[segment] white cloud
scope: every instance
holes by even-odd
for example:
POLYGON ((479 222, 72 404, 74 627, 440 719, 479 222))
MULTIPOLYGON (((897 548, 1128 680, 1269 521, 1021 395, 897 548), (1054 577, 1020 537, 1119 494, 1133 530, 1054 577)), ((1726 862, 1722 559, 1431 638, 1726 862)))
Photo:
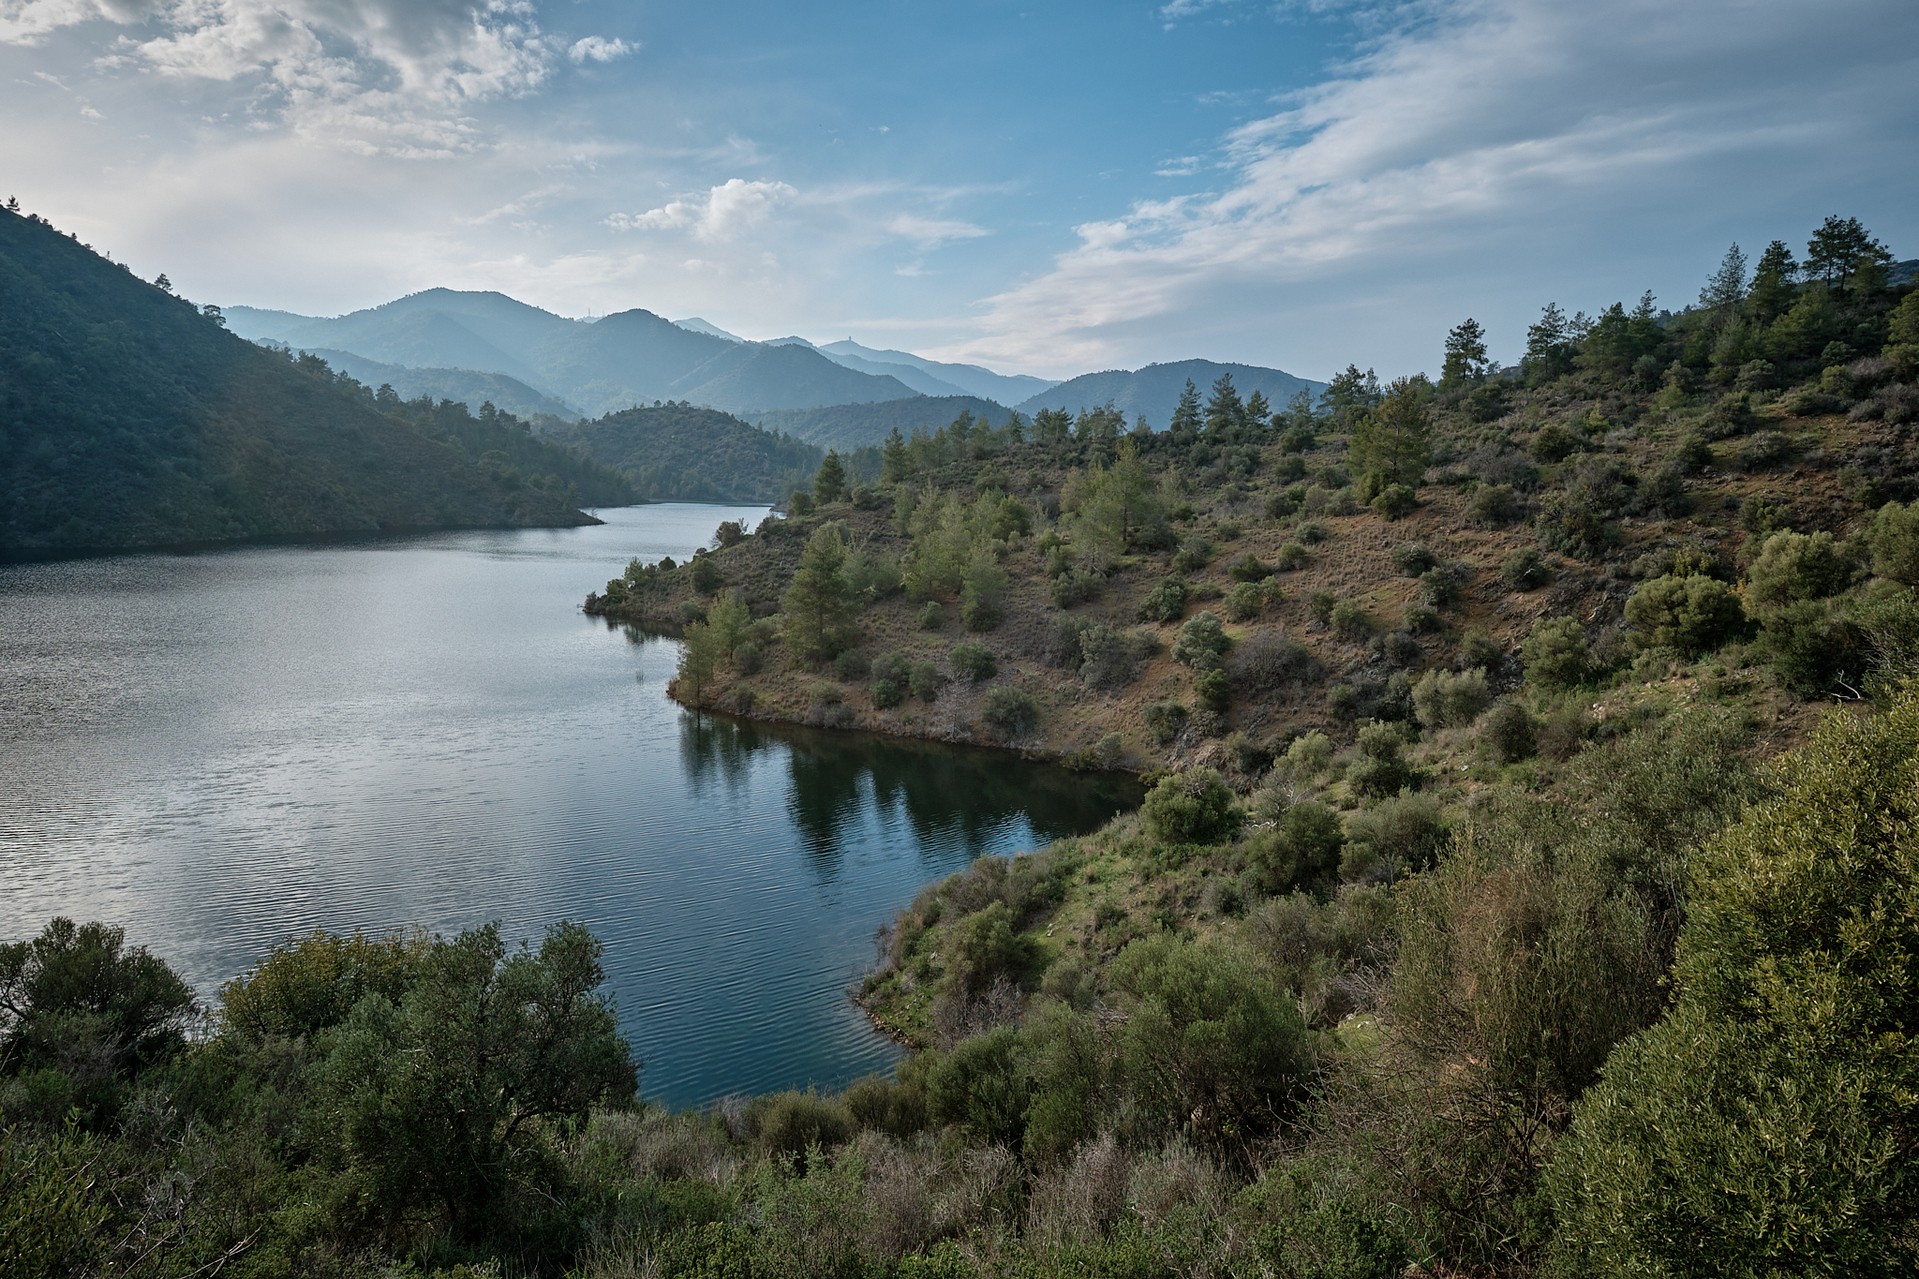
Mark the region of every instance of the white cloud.
MULTIPOLYGON (((1874 137, 1895 150, 1917 107, 1919 13, 1905 0, 1734 0, 1679 6, 1660 0, 1570 6, 1553 0, 1435 0, 1329 79, 1220 139, 1223 190, 1134 206, 1126 215, 1077 227, 1079 241, 1041 275, 985 301, 985 329, 1000 335, 960 349, 975 358, 1023 359, 1042 349, 1063 363, 1088 365, 1115 359, 1142 328, 1186 332, 1195 317, 1241 322, 1256 309, 1286 325, 1280 293, 1345 277, 1358 281, 1466 262, 1515 264, 1528 243, 1578 254, 1581 236, 1615 235, 1621 218, 1671 240, 1673 220, 1723 215, 1729 176, 1754 193, 1845 167, 1844 153, 1870 154, 1874 137)), ((1168 5, 1167 16, 1191 15, 1204 3, 1168 5)))
POLYGON ((582 38, 574 42, 568 50, 568 57, 574 64, 583 64, 587 62, 606 63, 638 52, 640 46, 638 42, 631 43, 619 38, 610 39, 596 35, 582 38))
POLYGON ((889 218, 884 226, 889 234, 913 243, 923 250, 929 250, 949 241, 979 238, 990 234, 986 229, 966 221, 902 213, 889 218))
POLYGON ((475 103, 532 92, 546 80, 559 46, 541 33, 528 0, 0 0, 0 43, 31 43, 54 30, 96 20, 159 25, 159 34, 120 37, 101 63, 116 69, 146 69, 171 78, 235 83, 254 90, 248 109, 254 120, 281 119, 309 141, 329 142, 367 153, 442 156, 472 147, 476 134, 469 112, 475 103))
POLYGON ((715 242, 732 240, 766 220, 774 210, 799 195, 795 188, 781 181, 750 181, 734 178, 711 188, 703 199, 680 199, 638 214, 617 213, 605 219, 605 224, 617 230, 689 230, 700 239, 715 242))

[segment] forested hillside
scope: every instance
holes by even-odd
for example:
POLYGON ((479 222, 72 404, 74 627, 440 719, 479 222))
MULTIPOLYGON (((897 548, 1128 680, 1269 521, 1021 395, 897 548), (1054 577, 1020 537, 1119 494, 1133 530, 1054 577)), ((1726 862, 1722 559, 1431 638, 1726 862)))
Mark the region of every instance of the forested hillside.
POLYGON ((368 386, 390 385, 403 400, 427 398, 437 402, 445 399, 475 407, 490 403, 499 411, 528 421, 551 418, 572 422, 580 417, 578 410, 507 375, 455 368, 416 368, 364 359, 348 352, 321 349, 313 352, 335 369, 368 386))
POLYGON ((1152 364, 1136 371, 1114 370, 1085 374, 1041 391, 1016 405, 1029 417, 1049 408, 1074 414, 1109 404, 1125 415, 1129 423, 1142 415, 1154 429, 1165 429, 1180 410, 1184 392, 1196 388, 1201 392, 1223 375, 1232 377, 1240 395, 1249 399, 1256 391, 1273 409, 1287 406, 1301 391, 1313 396, 1322 389, 1319 384, 1276 369, 1201 360, 1152 364))
POLYGON ((599 949, 576 925, 511 954, 496 933, 291 939, 226 988, 206 1021, 165 965, 110 929, 59 921, 0 952, 0 1264, 25 1273, 841 1276, 876 1279, 1215 1276, 1297 1279, 1894 1276, 1919 1268, 1919 605, 1919 292, 1887 283, 1887 253, 1856 221, 1830 218, 1806 246, 1727 256, 1694 306, 1543 312, 1517 369, 1494 368, 1470 319, 1435 344, 1441 374, 1384 383, 1352 365, 1315 400, 1257 412, 1226 377, 1172 432, 1137 431, 1108 409, 889 440, 869 483, 829 454, 786 519, 722 530, 689 564, 632 565, 587 607, 684 636, 676 696, 718 710, 984 741, 1147 773, 1140 812, 1019 859, 987 858, 921 893, 885 934, 861 1001, 916 1052, 892 1076, 674 1114, 634 1104, 635 1065, 597 988, 599 949))
POLYGON ((907 435, 935 432, 963 415, 1003 426, 1013 413, 998 403, 969 396, 921 397, 861 404, 842 404, 813 409, 772 410, 747 415, 761 429, 787 434, 821 447, 850 451, 882 444, 892 430, 907 435))
POLYGON ((558 456, 537 450, 512 461, 490 456, 512 437, 504 425, 454 439, 379 413, 369 394, 225 332, 215 309, 203 310, 140 280, 38 219, 0 212, 0 549, 36 551, 115 548, 291 535, 473 526, 557 526, 588 522, 547 460, 558 456))
POLYGON ((635 408, 551 430, 546 437, 623 474, 640 494, 652 500, 775 503, 808 479, 823 459, 820 450, 809 444, 757 428, 727 413, 676 402, 635 408))

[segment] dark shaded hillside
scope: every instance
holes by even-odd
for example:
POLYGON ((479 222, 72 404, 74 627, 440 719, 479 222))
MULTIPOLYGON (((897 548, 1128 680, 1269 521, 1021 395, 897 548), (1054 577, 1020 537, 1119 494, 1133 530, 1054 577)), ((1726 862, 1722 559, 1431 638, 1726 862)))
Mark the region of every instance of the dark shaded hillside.
POLYGON ((776 502, 810 478, 821 462, 821 450, 801 441, 764 431, 728 414, 683 403, 667 403, 631 409, 549 432, 548 438, 624 474, 648 499, 723 502, 776 502))
POLYGON ((35 218, 0 214, 0 547, 12 550, 101 549, 256 537, 467 526, 564 526, 588 521, 564 499, 563 487, 539 487, 503 461, 490 462, 383 416, 362 396, 224 331, 214 318, 104 259, 35 218))
POLYGON ((1260 391, 1274 408, 1285 407, 1301 390, 1316 395, 1324 385, 1275 369, 1206 360, 1188 360, 1147 366, 1136 371, 1114 370, 1085 374, 1051 388, 1020 403, 1018 409, 1029 416, 1043 409, 1062 409, 1071 414, 1110 403, 1131 419, 1143 414, 1154 429, 1166 429, 1188 379, 1203 396, 1220 376, 1230 373, 1240 396, 1247 398, 1260 391))
POLYGON ((733 411, 815 407, 834 404, 884 401, 912 395, 912 389, 891 376, 877 377, 842 367, 807 347, 786 345, 730 344, 711 360, 678 379, 670 389, 676 397, 733 411))
POLYGON ((849 450, 882 444, 891 430, 898 429, 903 436, 939 430, 963 414, 986 419, 994 426, 1003 426, 1012 412, 999 403, 970 396, 916 397, 872 403, 839 404, 813 409, 770 410, 747 416, 764 430, 781 432, 822 447, 849 450))

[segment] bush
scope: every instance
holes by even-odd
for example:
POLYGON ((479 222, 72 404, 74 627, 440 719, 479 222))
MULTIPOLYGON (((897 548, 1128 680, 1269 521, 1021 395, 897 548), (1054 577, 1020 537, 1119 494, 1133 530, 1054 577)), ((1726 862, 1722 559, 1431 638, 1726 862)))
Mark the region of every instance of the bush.
POLYGON ((1404 484, 1396 483, 1387 486, 1371 501, 1370 505, 1375 514, 1388 521, 1395 521, 1413 512, 1419 506, 1414 488, 1404 484))
POLYGON ((1172 568, 1178 573, 1197 572, 1209 563, 1213 555, 1213 544, 1200 534, 1192 534, 1182 540, 1171 561, 1172 568))
POLYGON ((1224 632, 1219 620, 1211 611, 1202 613, 1182 624, 1172 649, 1174 659, 1184 665, 1203 670, 1217 667, 1221 657, 1231 646, 1232 641, 1224 632))
POLYGON ((1349 786, 1361 797, 1379 798, 1393 795, 1415 784, 1418 776, 1403 755, 1403 740, 1398 729, 1389 724, 1375 723, 1362 728, 1357 738, 1358 753, 1348 764, 1346 776, 1349 786))
POLYGON ((1392 794, 1354 815, 1348 822, 1347 840, 1341 865, 1341 878, 1356 882, 1385 882, 1431 866, 1451 838, 1438 801, 1428 795, 1392 794))
POLYGON ((1081 654, 1080 675, 1083 682, 1093 689, 1111 690, 1129 686, 1138 676, 1140 666, 1146 656, 1147 648, 1140 637, 1123 634, 1102 623, 1094 623, 1080 631, 1081 654))
POLYGON ((1762 622, 1779 609, 1796 602, 1826 598, 1845 590, 1853 581, 1857 569, 1849 552, 1824 530, 1809 535, 1781 529, 1766 538, 1756 559, 1748 570, 1744 599, 1747 614, 1762 622))
POLYGON ((1582 686, 1593 673, 1590 651, 1581 624, 1574 618, 1540 618, 1535 624, 1521 648, 1521 658, 1527 681, 1544 692, 1555 692, 1582 686))
POLYGON ((907 668, 907 683, 912 695, 926 703, 935 701, 947 682, 946 678, 932 662, 922 660, 913 662, 907 668))
POLYGON ((1438 558, 1423 542, 1403 543, 1392 551, 1392 561, 1396 570, 1403 576, 1417 578, 1438 564, 1438 558))
POLYGON ((1318 679, 1321 670, 1319 661, 1302 645, 1279 631, 1261 630, 1250 635, 1236 647, 1227 669, 1235 686, 1252 691, 1269 692, 1283 687, 1304 685, 1318 679))
POLYGON ((1414 686, 1412 695, 1419 721, 1428 728, 1463 727, 1470 725, 1493 702, 1485 671, 1474 669, 1457 675, 1435 670, 1427 672, 1414 686))
POLYGON ((803 1157, 811 1147, 830 1149, 848 1141, 854 1132, 852 1116, 841 1102, 814 1093, 790 1090, 754 1100, 748 1112, 748 1123, 756 1132, 761 1146, 770 1152, 792 1159, 803 1157))
POLYGON ((967 1000, 982 995, 997 982, 1005 981, 1017 986, 1027 979, 1034 957, 1033 942, 1018 930, 1018 921, 1005 901, 995 900, 950 925, 941 954, 944 971, 944 989, 967 1000))
POLYGON ((1274 570, 1249 552, 1237 557, 1229 567, 1229 574, 1236 581, 1242 583, 1258 583, 1273 575, 1274 570))
POLYGON ((1467 519, 1480 528, 1504 528, 1514 523, 1524 515, 1524 507, 1512 486, 1504 484, 1482 484, 1473 493, 1467 504, 1467 519))
POLYGON ((1462 572, 1452 565, 1442 565, 1430 569, 1420 575, 1418 580, 1420 599, 1427 606, 1437 609, 1445 609, 1459 602, 1463 594, 1462 572))
POLYGON ((1221 607, 1229 620, 1242 623, 1259 619, 1283 602, 1284 598, 1275 581, 1270 578, 1257 582, 1239 582, 1227 593, 1221 607))
POLYGON ((1203 708, 1216 714, 1224 714, 1231 704, 1231 686, 1224 671, 1217 668, 1201 671, 1195 678, 1194 687, 1197 700, 1203 708))
POLYGON ((1560 462, 1583 447, 1583 440, 1561 422, 1553 421, 1540 428, 1528 446, 1528 451, 1534 460, 1549 464, 1560 462))
POLYGON ((1148 794, 1141 807, 1142 824, 1150 837, 1163 842, 1189 844, 1215 844, 1233 836, 1242 818, 1233 794, 1217 771, 1209 768, 1194 768, 1162 779, 1148 794))
POLYGON ((1178 702, 1167 700, 1147 704, 1142 710, 1143 721, 1150 737, 1158 744, 1164 745, 1176 738, 1185 726, 1189 716, 1188 708, 1178 702))
POLYGON ((1263 831, 1249 841, 1248 856, 1266 892, 1276 894, 1298 890, 1319 893, 1327 891, 1336 881, 1346 835, 1338 814, 1318 802, 1307 800, 1291 805, 1270 830, 1263 831))
POLYGON ((1073 568, 1057 573, 1051 580, 1051 597, 1056 607, 1068 608, 1095 598, 1100 594, 1103 587, 1103 580, 1098 574, 1082 569, 1073 568))
POLYGON ((964 641, 953 648, 950 654, 951 663, 958 673, 975 683, 990 678, 997 672, 997 663, 993 652, 983 644, 976 641, 964 641))
POLYGON ((1030 734, 1037 726, 1039 718, 1038 708, 1032 697, 1022 690, 1001 685, 989 691, 981 713, 983 722, 1003 740, 1013 740, 1030 734))
POLYGON ((937 600, 928 600, 922 607, 918 616, 918 623, 922 630, 936 631, 944 627, 944 610, 937 600))
POLYGON ((1331 739, 1322 732, 1315 730, 1299 736, 1290 744, 1283 757, 1286 768, 1295 778, 1310 779, 1318 776, 1330 766, 1334 754, 1331 739))
POLYGON ((1910 1048, 1919 1032, 1910 956, 1919 951, 1919 866, 1911 833, 1919 816, 1919 706, 1909 685, 1885 716, 1830 715, 1805 749, 1783 758, 1773 775, 1777 790, 1692 857, 1693 890, 1675 969, 1678 1000, 1665 1020, 1615 1048, 1602 1079, 1582 1096, 1544 1179, 1545 1198, 1557 1221, 1554 1264, 1560 1274, 1887 1275, 1910 1270, 1919 1188, 1909 1172, 1919 1158, 1919 1111, 1910 1048))
POLYGON ((1282 545, 1276 554, 1276 568, 1281 571, 1294 571, 1304 567, 1310 557, 1310 553, 1305 545, 1296 540, 1282 545))
POLYGON ((1502 582, 1511 589, 1517 591, 1530 591, 1543 586, 1552 580, 1552 570, 1537 550, 1522 548, 1507 555, 1502 562, 1500 572, 1502 582))
POLYGON ((1919 503, 1904 506, 1889 502, 1876 513, 1868 537, 1872 571, 1880 576, 1907 586, 1919 586, 1919 503))
POLYGON ((904 695, 899 683, 891 679, 877 679, 870 685, 869 694, 875 707, 884 710, 894 709, 902 703, 904 695))
POLYGON ((1694 656, 1712 651, 1738 635, 1744 626, 1744 615, 1737 595, 1725 584, 1705 575, 1676 576, 1666 575, 1644 583, 1627 599, 1624 617, 1633 628, 1634 649, 1667 648, 1694 656))
POLYGON ((1372 634, 1374 627, 1371 617, 1358 605, 1350 601, 1341 601, 1333 606, 1327 617, 1328 624, 1335 635, 1350 642, 1361 642, 1372 634))
POLYGON ((1176 576, 1163 579, 1150 590, 1138 609, 1139 620, 1170 624, 1183 616, 1189 595, 1188 587, 1182 579, 1176 576))
POLYGON ((1538 752, 1537 737, 1538 723, 1520 702, 1512 698, 1502 698, 1495 702, 1482 721, 1479 732, 1479 742, 1497 763, 1504 765, 1518 762, 1532 757, 1538 752))

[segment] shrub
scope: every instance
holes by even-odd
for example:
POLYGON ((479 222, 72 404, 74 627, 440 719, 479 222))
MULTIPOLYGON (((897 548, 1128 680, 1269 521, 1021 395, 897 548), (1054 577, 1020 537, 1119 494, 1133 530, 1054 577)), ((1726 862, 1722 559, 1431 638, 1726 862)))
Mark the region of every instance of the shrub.
POLYGON ((922 660, 910 663, 907 672, 907 681, 909 689, 914 696, 925 702, 935 701, 947 682, 946 678, 932 662, 922 660))
POLYGON ((1227 593, 1221 607, 1230 621, 1245 622, 1259 619, 1283 602, 1284 596, 1274 581, 1269 578, 1263 581, 1238 583, 1227 593))
POLYGON ((1272 575, 1273 569, 1250 553, 1245 553, 1236 558, 1229 567, 1229 574, 1236 581, 1242 583, 1254 583, 1262 581, 1272 575))
POLYGON ((1482 485, 1475 490, 1468 502, 1467 519, 1480 528, 1503 528, 1516 522, 1524 513, 1524 507, 1512 486, 1505 484, 1482 485))
POLYGON ((1165 842, 1192 844, 1216 844, 1230 837, 1238 828, 1242 818, 1233 794, 1217 771, 1209 768, 1194 768, 1162 779, 1145 798, 1140 811, 1144 828, 1151 837, 1165 842))
POLYGON ((1396 570, 1403 576, 1417 578, 1438 563, 1437 557, 1424 543, 1414 542, 1398 545, 1392 553, 1392 561, 1396 570))
POLYGON ((1311 556, 1305 545, 1297 541, 1291 541, 1282 545, 1276 554, 1276 568, 1281 571, 1294 571, 1305 566, 1311 556))
POLYGON ((1213 553, 1213 544, 1202 535, 1192 534, 1182 540, 1171 561, 1172 568, 1178 573, 1192 573, 1204 568, 1211 560, 1213 553))
POLYGON ((998 1144, 1016 1150, 1022 1145, 1031 1086, 1018 1054, 1018 1036, 1012 1028, 1002 1027, 964 1040, 932 1062, 925 1076, 929 1116, 938 1124, 956 1126, 980 1144, 998 1144))
POLYGON ((1190 712, 1185 706, 1175 701, 1166 700, 1147 704, 1142 710, 1142 716, 1149 735, 1158 744, 1165 744, 1177 737, 1186 724, 1190 712))
POLYGON ((1521 648, 1521 658, 1527 681, 1543 691, 1554 692, 1581 686, 1592 674, 1591 654, 1581 624, 1574 618, 1541 618, 1535 624, 1521 648))
POLYGON ((1909 685, 1885 716, 1832 714, 1804 749, 1784 758, 1773 773, 1776 790, 1691 858, 1693 888, 1674 973, 1679 996, 1667 1018, 1615 1048, 1599 1081, 1580 1098, 1544 1179, 1545 1197, 1556 1221, 1555 1265, 1560 1274, 1894 1274, 1910 1268, 1919 1189, 1909 1173, 1919 1155, 1919 1120, 1910 1047, 1919 1031, 1910 958, 1919 948, 1919 868, 1911 833, 1919 812, 1919 706, 1909 685))
POLYGON ((1396 483, 1387 486, 1372 499, 1370 505, 1375 514, 1388 521, 1395 521, 1413 512, 1419 506, 1414 488, 1404 484, 1396 483))
POLYGON ((1250 635, 1235 648, 1228 670, 1235 686, 1252 691, 1268 692, 1282 687, 1303 685, 1318 679, 1321 666, 1308 649, 1282 632, 1262 629, 1250 635))
POLYGON ((1339 601, 1337 596, 1331 591, 1319 590, 1313 592, 1307 599, 1308 614, 1315 620, 1322 623, 1328 622, 1339 601))
POLYGON ((1429 670, 1414 686, 1412 694, 1418 718, 1428 728, 1463 727, 1470 725, 1493 701, 1484 670, 1475 669, 1458 674, 1429 670))
POLYGON ((1229 708, 1231 701, 1231 685, 1224 670, 1216 668, 1202 670, 1195 678, 1194 687, 1197 700, 1204 709, 1221 715, 1229 708))
POLYGON ((857 650, 848 650, 840 653, 833 660, 832 666, 836 678, 846 682, 852 682, 866 677, 870 670, 869 658, 857 650))
POLYGON ((1418 779, 1411 765, 1403 756, 1403 739, 1399 730, 1390 724, 1376 723, 1362 728, 1357 737, 1358 752, 1347 767, 1347 781, 1355 793, 1363 797, 1377 798, 1392 795, 1414 784, 1418 779))
POLYGON ((1037 727, 1039 716, 1038 709, 1032 697, 1022 690, 1006 686, 993 688, 987 695, 981 714, 983 722, 1003 740, 1010 740, 1025 736, 1037 727))
POLYGON ((997 671, 997 663, 993 652, 985 645, 976 641, 963 641, 951 650, 950 659, 955 671, 975 683, 992 677, 997 671))
POLYGON ((1533 757, 1537 752, 1537 722, 1519 701, 1509 697, 1497 700, 1483 718, 1479 732, 1479 742, 1498 764, 1506 765, 1533 757))
POLYGON ((788 1091, 756 1099, 749 1110, 748 1123, 756 1132, 760 1144, 768 1151, 791 1159, 804 1156, 811 1147, 830 1149, 846 1142, 852 1135, 854 1127, 851 1114, 841 1102, 809 1091, 788 1091))
POLYGON ((1081 656, 1080 673, 1082 681, 1090 687, 1102 690, 1118 689, 1131 684, 1138 676, 1140 666, 1146 654, 1146 646, 1139 637, 1123 634, 1102 623, 1094 623, 1080 631, 1081 656))
POLYGON ((1427 606, 1437 609, 1444 609, 1457 603, 1463 595, 1462 572, 1452 565, 1442 565, 1430 569, 1420 575, 1418 579, 1420 598, 1427 606))
POLYGON ((1266 892, 1276 894, 1298 890, 1319 893, 1331 888, 1337 877, 1346 834, 1337 813, 1318 802, 1307 800, 1290 806, 1269 831, 1263 831, 1249 841, 1248 856, 1266 892))
POLYGON ((1372 645, 1373 651, 1388 664, 1400 668, 1409 668, 1418 664, 1424 655, 1417 639, 1410 630, 1402 629, 1384 633, 1375 638, 1372 645))
POLYGON ((1876 513, 1868 537, 1872 570, 1880 576, 1907 586, 1919 586, 1919 503, 1904 506, 1889 502, 1876 513))
POLYGON ((1051 599, 1058 608, 1067 608, 1097 598, 1103 587, 1103 579, 1097 574, 1086 570, 1074 568, 1056 574, 1051 580, 1051 599))
POLYGON ((1211 669, 1218 665, 1221 657, 1231 646, 1232 640, 1225 634, 1218 618, 1211 611, 1201 613, 1183 624, 1178 633, 1172 649, 1174 659, 1184 665, 1198 669, 1211 669))
POLYGON ((1634 628, 1633 641, 1635 649, 1668 648, 1694 656, 1712 651, 1739 634, 1745 623, 1738 596, 1725 584, 1705 575, 1676 576, 1666 575, 1642 584, 1629 598, 1625 607, 1625 619, 1634 628))
POLYGON ((1511 589, 1517 591, 1529 591, 1545 585, 1552 580, 1552 571, 1539 552, 1530 548, 1522 548, 1507 555, 1502 562, 1500 571, 1502 582, 1511 589))
POLYGON ((1350 601, 1341 601, 1332 607, 1327 618, 1328 624, 1335 635, 1351 642, 1361 642, 1372 634, 1374 627, 1371 617, 1358 605, 1350 601))
POLYGON ((884 710, 896 708, 903 702, 904 694, 899 683, 892 679, 877 679, 871 685, 869 691, 872 702, 876 708, 884 710))
POLYGON ((1182 579, 1176 576, 1163 579, 1149 591, 1139 608, 1139 620, 1166 623, 1179 620, 1184 613, 1189 595, 1189 589, 1182 579))
POLYGON ((1352 816, 1347 825, 1347 840, 1341 865, 1341 877, 1349 881, 1384 882, 1432 866, 1451 837, 1437 799, 1419 794, 1392 794, 1352 816))
POLYGON ((1537 461, 1550 464, 1562 461, 1583 447, 1583 441, 1562 422, 1553 421, 1540 428, 1528 446, 1528 452, 1537 461))
POLYGON ((918 623, 922 630, 936 631, 944 627, 944 610, 937 600, 928 600, 922 607, 918 616, 918 623))
POLYGON ((1287 770, 1296 778, 1310 779, 1322 773, 1330 766, 1333 755, 1333 748, 1330 738, 1322 732, 1314 730, 1295 739, 1289 746, 1283 758, 1287 770))
POLYGON ((1783 529, 1768 536, 1748 571, 1744 597, 1746 613, 1763 622, 1769 614, 1791 603, 1825 598, 1845 590, 1852 582, 1856 569, 1849 552, 1824 530, 1808 535, 1783 529))
POLYGON ((1671 460, 1685 474, 1697 473, 1713 464, 1713 454, 1709 443, 1700 433, 1689 431, 1680 436, 1675 445, 1671 460))

